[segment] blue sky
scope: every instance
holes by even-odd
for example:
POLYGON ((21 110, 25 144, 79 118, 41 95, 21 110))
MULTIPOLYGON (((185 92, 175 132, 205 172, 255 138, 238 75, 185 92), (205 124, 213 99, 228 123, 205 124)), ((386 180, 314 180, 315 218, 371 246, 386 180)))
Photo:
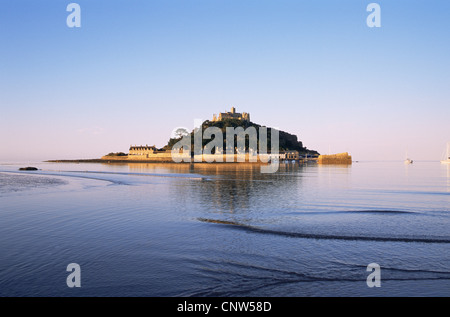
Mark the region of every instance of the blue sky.
POLYGON ((74 1, 81 6, 81 28, 68 28, 66 7, 71 1, 15 1, 3 1, 0 11, 0 161, 76 158, 96 158, 112 151, 127 151, 131 144, 165 145, 173 129, 180 126, 192 128, 195 119, 210 119, 212 115, 235 106, 239 112, 250 112, 252 121, 299 135, 305 146, 323 153, 349 151, 356 160, 403 160, 406 152, 415 160, 439 160, 450 135, 450 40, 450 1, 433 1, 291 0, 248 0, 74 1), (373 1, 381 6, 381 28, 368 28, 366 7, 373 1))

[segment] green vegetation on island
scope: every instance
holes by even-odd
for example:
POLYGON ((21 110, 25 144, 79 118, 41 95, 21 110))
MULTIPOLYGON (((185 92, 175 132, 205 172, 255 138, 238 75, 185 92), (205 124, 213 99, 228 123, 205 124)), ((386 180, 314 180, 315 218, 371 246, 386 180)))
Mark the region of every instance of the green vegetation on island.
POLYGON ((123 152, 110 152, 110 153, 105 156, 128 156, 128 154, 123 152))
MULTIPOLYGON (((220 129, 223 135, 223 148, 226 149, 226 136, 227 138, 226 128, 230 127, 235 128, 242 127, 244 130, 253 126, 258 134, 258 141, 259 139, 259 129, 261 125, 245 120, 228 118, 217 121, 211 121, 207 120, 202 123, 202 131, 210 127, 215 127, 220 129)), ((279 152, 288 151, 298 151, 300 155, 316 156, 320 154, 314 150, 310 150, 303 146, 302 142, 298 140, 297 136, 283 131, 279 131, 279 152)), ((163 147, 162 150, 171 150, 173 146, 185 136, 191 136, 191 148, 194 149, 194 131, 190 132, 183 129, 178 129, 175 133, 174 138, 170 138, 166 146, 163 147)), ((269 151, 271 147, 271 129, 267 128, 267 147, 269 151)), ((202 148, 212 140, 210 139, 202 139, 202 148)), ((248 151, 249 149, 248 135, 246 135, 246 139, 245 150, 248 151)), ((235 147, 237 143, 237 137, 235 134, 234 139, 235 147)))

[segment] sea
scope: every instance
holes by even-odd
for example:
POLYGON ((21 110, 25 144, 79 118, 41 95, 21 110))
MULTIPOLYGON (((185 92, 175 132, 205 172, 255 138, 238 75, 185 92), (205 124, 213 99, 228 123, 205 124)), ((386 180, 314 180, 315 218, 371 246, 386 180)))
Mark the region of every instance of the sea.
POLYGON ((450 297, 450 166, 434 162, 417 161, 407 166, 402 161, 382 162, 360 161, 346 166, 316 164, 282 163, 276 173, 261 173, 261 165, 249 164, 76 163, 33 162, 0 164, 0 296, 49 297, 57 296, 158 297, 399 297, 409 296, 450 297), (24 166, 36 166, 38 171, 18 171, 24 166))

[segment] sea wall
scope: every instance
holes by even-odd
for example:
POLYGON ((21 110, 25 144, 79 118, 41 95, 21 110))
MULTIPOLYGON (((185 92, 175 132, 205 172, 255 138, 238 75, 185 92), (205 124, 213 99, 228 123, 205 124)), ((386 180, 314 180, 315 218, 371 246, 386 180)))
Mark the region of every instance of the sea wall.
POLYGON ((318 159, 318 163, 321 164, 352 164, 352 158, 346 151, 345 153, 341 153, 330 155, 320 155, 318 159))
POLYGON ((100 160, 120 161, 124 161, 128 160, 128 156, 111 156, 107 155, 100 158, 102 159, 100 160))
MULTIPOLYGON (((269 160, 269 154, 251 156, 247 153, 245 154, 233 154, 229 155, 225 154, 209 154, 198 155, 191 159, 189 154, 187 156, 188 160, 194 162, 231 162, 262 163, 267 163, 269 160)), ((174 162, 170 151, 166 152, 154 154, 140 155, 116 156, 109 156, 107 155, 102 157, 101 160, 105 161, 126 162, 174 162)))
POLYGON ((258 163, 267 163, 269 159, 269 154, 254 155, 250 156, 247 152, 246 154, 212 154, 194 155, 194 162, 237 162, 258 163))
POLYGON ((170 152, 166 153, 166 152, 162 153, 153 154, 141 155, 129 155, 128 158, 129 161, 146 161, 165 162, 172 162, 172 157, 170 152))
POLYGON ((110 156, 106 155, 101 158, 103 160, 109 161, 124 162, 173 162, 171 152, 169 151, 167 152, 162 152, 153 154, 139 155, 117 156, 110 156))

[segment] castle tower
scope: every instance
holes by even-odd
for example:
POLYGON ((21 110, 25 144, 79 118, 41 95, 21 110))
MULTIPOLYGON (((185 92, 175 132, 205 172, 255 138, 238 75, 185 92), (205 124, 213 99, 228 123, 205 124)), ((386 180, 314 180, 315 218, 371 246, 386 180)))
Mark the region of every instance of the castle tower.
POLYGON ((235 114, 235 107, 231 107, 231 113, 234 114, 235 114))

